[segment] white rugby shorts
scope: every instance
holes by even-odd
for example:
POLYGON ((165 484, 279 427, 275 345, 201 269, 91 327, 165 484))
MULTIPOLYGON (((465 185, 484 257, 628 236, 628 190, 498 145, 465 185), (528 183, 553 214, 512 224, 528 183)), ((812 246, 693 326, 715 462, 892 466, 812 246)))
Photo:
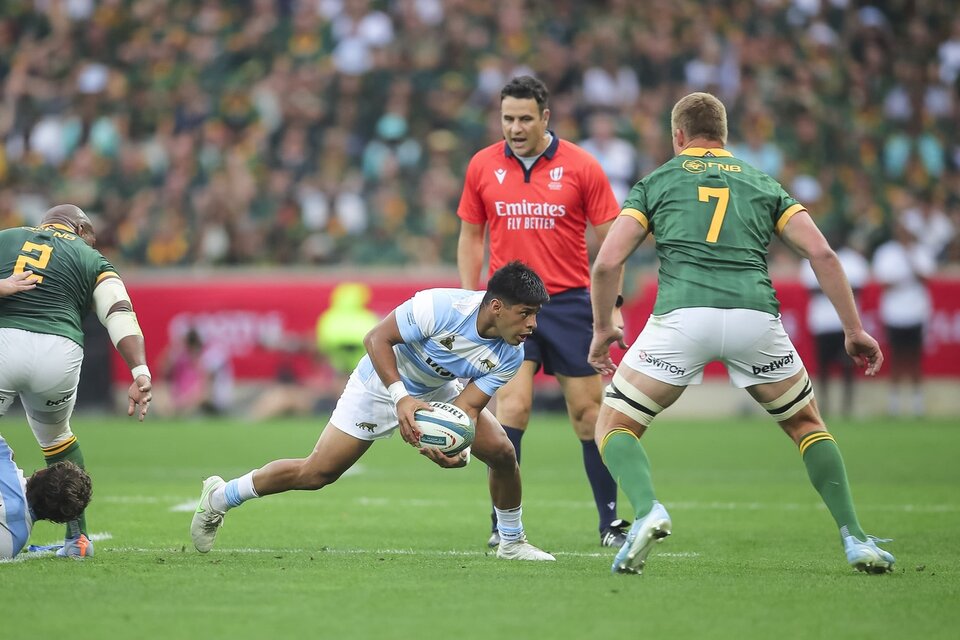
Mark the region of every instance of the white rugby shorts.
POLYGON ((725 309, 697 307, 678 309, 662 315, 651 315, 641 332, 620 363, 662 382, 678 386, 701 384, 705 365, 715 360, 723 363, 734 386, 740 388, 787 379, 802 369, 803 365, 778 316, 751 309, 725 309))
MULTIPOLYGON (((355 369, 349 379, 330 418, 330 423, 339 430, 360 440, 372 441, 392 436, 399 424, 395 405, 389 393, 382 383, 378 375, 372 374, 365 384, 355 369)), ((420 400, 449 402, 456 398, 463 389, 463 385, 456 379, 427 394, 417 396, 420 400)))
POLYGON ((76 402, 76 396, 84 350, 75 342, 62 336, 37 333, 11 328, 0 328, 0 417, 7 413, 18 393, 31 427, 41 446, 50 446, 70 436, 69 420, 76 402))

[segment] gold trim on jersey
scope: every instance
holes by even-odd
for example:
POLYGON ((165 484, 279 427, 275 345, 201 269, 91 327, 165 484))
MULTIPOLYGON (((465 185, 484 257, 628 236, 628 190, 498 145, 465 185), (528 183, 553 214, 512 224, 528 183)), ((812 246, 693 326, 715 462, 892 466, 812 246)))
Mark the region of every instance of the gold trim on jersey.
POLYGON ((636 220, 645 230, 649 230, 649 222, 644 213, 632 208, 625 208, 620 211, 619 215, 623 215, 628 216, 636 220))
POLYGON ((105 271, 98 276, 96 280, 96 284, 99 284, 103 280, 109 278, 119 278, 119 276, 116 272, 112 271, 105 271))
POLYGON ((797 203, 787 208, 781 215, 776 224, 775 229, 778 234, 780 234, 788 221, 796 214, 807 209, 801 204, 797 203))
POLYGON ((722 148, 714 148, 692 147, 679 152, 682 155, 702 157, 709 153, 716 157, 733 157, 732 153, 722 148))

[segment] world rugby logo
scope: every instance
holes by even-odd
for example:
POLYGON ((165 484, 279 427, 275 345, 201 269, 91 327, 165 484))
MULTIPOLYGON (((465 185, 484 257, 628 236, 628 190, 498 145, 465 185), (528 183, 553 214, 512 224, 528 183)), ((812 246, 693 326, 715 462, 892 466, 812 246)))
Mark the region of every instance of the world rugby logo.
POLYGON ((552 190, 558 190, 562 188, 562 185, 560 181, 563 175, 563 167, 559 166, 554 168, 549 171, 549 176, 552 182, 548 183, 548 188, 552 190))

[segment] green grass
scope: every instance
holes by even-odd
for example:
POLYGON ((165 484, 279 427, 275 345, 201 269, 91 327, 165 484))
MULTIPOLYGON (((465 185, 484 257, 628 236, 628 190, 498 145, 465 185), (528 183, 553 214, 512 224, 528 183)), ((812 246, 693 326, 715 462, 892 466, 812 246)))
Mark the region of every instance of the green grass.
MULTIPOLYGON (((525 525, 532 542, 556 553, 557 563, 507 563, 485 553, 489 510, 484 467, 476 461, 464 470, 440 470, 395 438, 375 445, 360 463, 359 472, 318 493, 292 493, 256 501, 230 513, 213 552, 204 556, 193 551, 188 532, 191 506, 206 475, 237 476, 273 458, 305 455, 312 448, 323 422, 295 421, 257 425, 210 421, 177 422, 77 419, 74 424, 95 482, 95 497, 88 514, 91 530, 113 536, 96 543, 96 558, 82 562, 40 556, 0 565, 2 638, 414 638, 447 635, 456 638, 954 638, 960 625, 960 496, 960 431, 954 421, 837 423, 831 426, 845 455, 861 520, 869 533, 895 538, 896 572, 885 576, 859 575, 846 566, 832 521, 808 482, 796 451, 774 425, 761 421, 660 420, 643 440, 653 464, 658 493, 672 515, 675 534, 653 552, 644 576, 610 576, 611 550, 598 548, 594 510, 575 441, 565 418, 540 415, 524 441, 525 525)), ((27 427, 10 416, 0 426, 27 471, 43 463, 27 427)), ((32 542, 51 543, 62 535, 61 526, 38 523, 32 542)))

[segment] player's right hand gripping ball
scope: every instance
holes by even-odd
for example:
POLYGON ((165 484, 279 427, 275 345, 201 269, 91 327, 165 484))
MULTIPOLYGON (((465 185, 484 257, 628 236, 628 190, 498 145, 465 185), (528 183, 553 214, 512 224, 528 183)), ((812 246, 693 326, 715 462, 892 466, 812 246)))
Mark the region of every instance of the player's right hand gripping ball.
POLYGON ((467 414, 461 409, 449 403, 435 401, 428 403, 433 407, 433 411, 421 410, 416 412, 415 417, 417 427, 421 433, 419 447, 436 449, 449 456, 456 455, 471 445, 475 437, 475 426, 467 414))

